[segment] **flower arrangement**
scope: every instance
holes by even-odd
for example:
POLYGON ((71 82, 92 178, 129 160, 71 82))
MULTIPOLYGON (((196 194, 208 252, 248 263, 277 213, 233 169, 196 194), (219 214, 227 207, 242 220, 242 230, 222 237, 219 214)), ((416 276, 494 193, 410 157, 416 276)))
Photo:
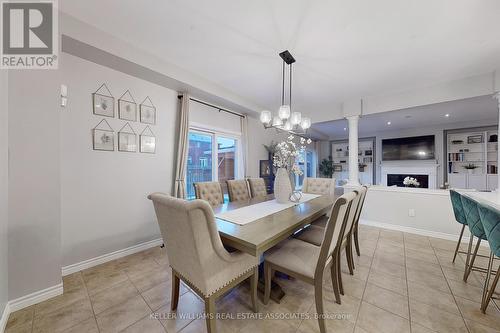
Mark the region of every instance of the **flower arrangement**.
POLYGON ((300 176, 304 173, 300 167, 299 167, 298 163, 303 162, 303 154, 302 154, 305 150, 305 144, 309 144, 312 142, 311 139, 300 138, 299 143, 294 143, 295 137, 294 135, 289 135, 287 139, 275 145, 273 160, 274 167, 286 169, 290 173, 300 176))
POLYGON ((407 176, 403 181, 403 184, 408 187, 419 187, 420 185, 420 184, 415 178, 407 176))

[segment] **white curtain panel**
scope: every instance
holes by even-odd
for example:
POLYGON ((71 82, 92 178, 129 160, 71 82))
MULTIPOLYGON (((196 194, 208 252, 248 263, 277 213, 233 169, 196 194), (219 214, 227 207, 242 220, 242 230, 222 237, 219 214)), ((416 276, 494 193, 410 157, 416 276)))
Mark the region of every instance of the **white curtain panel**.
POLYGON ((186 174, 187 158, 189 142, 188 140, 189 128, 189 112, 190 98, 188 94, 183 94, 181 107, 180 114, 180 125, 178 143, 177 154, 176 177, 174 191, 174 196, 178 198, 186 198, 186 174))
POLYGON ((249 117, 245 116, 240 118, 241 120, 241 139, 242 153, 241 158, 243 169, 243 178, 247 178, 249 176, 248 173, 249 168, 248 166, 249 162, 248 155, 249 148, 248 147, 248 118, 249 117))

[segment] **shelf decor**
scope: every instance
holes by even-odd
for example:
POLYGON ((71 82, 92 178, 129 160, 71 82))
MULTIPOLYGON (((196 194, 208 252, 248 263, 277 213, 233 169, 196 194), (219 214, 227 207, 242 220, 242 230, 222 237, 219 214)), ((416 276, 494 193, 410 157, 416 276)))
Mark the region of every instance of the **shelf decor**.
POLYGON ((149 126, 145 126, 147 127, 140 133, 140 152, 143 153, 147 153, 154 154, 156 150, 156 138, 153 132, 149 126))
POLYGON ((93 112, 94 114, 109 117, 114 117, 114 98, 111 93, 106 84, 104 82, 93 94, 92 92, 93 112))
POLYGON ((147 96, 140 105, 140 122, 143 123, 154 125, 156 124, 156 109, 149 96, 147 96))
POLYGON ((118 100, 118 108, 119 118, 124 120, 133 121, 137 121, 137 105, 134 98, 133 97, 129 90, 127 90, 118 100))
POLYGON ((134 130, 128 122, 118 131, 118 151, 129 152, 136 152, 137 150, 137 136, 134 130))
POLYGON ((109 124, 106 119, 102 119, 92 130, 93 144, 93 150, 110 151, 114 151, 114 131, 109 124))
POLYGON ((476 135, 470 136, 467 137, 467 143, 470 144, 483 143, 483 136, 481 133, 480 135, 476 135))

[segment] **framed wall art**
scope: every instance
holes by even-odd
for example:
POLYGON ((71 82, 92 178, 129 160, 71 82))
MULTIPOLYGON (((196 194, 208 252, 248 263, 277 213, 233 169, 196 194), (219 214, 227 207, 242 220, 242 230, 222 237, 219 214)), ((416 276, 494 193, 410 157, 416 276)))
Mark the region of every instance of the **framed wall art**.
POLYGON ((467 143, 470 144, 483 143, 483 135, 481 134, 477 135, 475 135, 469 136, 467 138, 467 143))
POLYGON ((271 176, 271 171, 272 169, 270 160, 260 160, 259 169, 259 176, 262 178, 271 176))
POLYGON ((92 94, 93 112, 94 114, 109 117, 115 117, 114 108, 114 98, 111 93, 106 84, 104 83, 92 94))
POLYGON ((127 90, 118 100, 118 110, 119 118, 124 120, 133 121, 137 121, 137 105, 134 98, 133 97, 129 90, 127 90))
POLYGON ((151 100, 149 96, 144 99, 144 100, 140 105, 140 122, 143 123, 154 125, 156 124, 156 109, 151 100))
POLYGON ((156 139, 154 134, 149 126, 145 126, 147 127, 140 133, 140 152, 143 153, 149 153, 154 154, 156 150, 156 139))
POLYGON ((102 119, 92 130, 93 148, 94 150, 107 151, 114 151, 114 131, 109 124, 106 119, 102 119))
POLYGON ((135 132, 129 123, 127 122, 118 132, 118 151, 129 152, 137 152, 137 136, 135 132))

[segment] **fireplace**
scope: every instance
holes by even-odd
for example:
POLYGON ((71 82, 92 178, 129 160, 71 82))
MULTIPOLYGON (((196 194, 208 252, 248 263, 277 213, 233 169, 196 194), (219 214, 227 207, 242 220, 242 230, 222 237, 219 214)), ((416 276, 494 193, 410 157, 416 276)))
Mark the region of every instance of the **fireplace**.
POLYGON ((412 177, 416 179, 420 184, 420 188, 429 188, 429 177, 428 175, 408 174, 387 174, 387 186, 393 186, 395 185, 399 187, 403 187, 405 186, 403 182, 406 177, 412 177))

